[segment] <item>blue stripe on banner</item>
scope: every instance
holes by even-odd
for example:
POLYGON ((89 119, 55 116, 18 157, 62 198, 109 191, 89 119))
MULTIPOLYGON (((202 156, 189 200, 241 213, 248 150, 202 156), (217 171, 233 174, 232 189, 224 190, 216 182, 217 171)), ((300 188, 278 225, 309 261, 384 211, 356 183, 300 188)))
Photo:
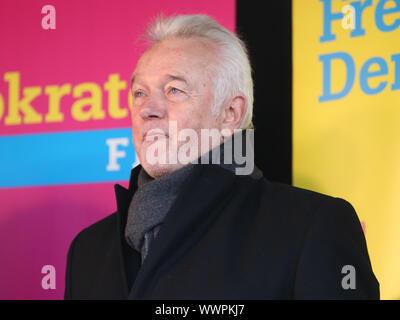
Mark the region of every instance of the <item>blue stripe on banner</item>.
POLYGON ((132 142, 131 128, 117 129, 42 134, 4 136, 0 137, 0 188, 8 187, 69 184, 129 180, 131 168, 137 159, 132 142))

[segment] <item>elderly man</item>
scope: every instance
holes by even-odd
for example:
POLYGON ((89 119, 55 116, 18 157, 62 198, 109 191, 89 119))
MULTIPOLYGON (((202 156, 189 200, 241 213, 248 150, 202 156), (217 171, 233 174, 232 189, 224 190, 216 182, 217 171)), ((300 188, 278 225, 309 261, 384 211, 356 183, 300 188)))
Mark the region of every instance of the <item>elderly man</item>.
POLYGON ((133 106, 132 111, 133 142, 140 162, 132 171, 128 190, 116 184, 117 212, 87 228, 77 235, 70 246, 67 265, 65 299, 379 299, 379 285, 373 273, 362 228, 353 207, 344 200, 266 180, 258 169, 252 165, 252 108, 253 100, 251 70, 245 46, 239 38, 205 15, 183 15, 166 19, 158 18, 150 27, 147 34, 150 46, 137 63, 132 79, 133 106), (214 162, 214 153, 219 155, 219 161, 214 162), (243 151, 247 156, 243 162, 243 151))

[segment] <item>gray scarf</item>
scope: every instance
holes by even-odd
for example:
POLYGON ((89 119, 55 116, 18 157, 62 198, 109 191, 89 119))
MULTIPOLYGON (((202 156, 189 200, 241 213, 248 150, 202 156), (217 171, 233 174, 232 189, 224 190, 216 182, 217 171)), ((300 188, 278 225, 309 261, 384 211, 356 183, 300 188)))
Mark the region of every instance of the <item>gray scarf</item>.
POLYGON ((161 225, 165 217, 172 205, 178 194, 179 189, 187 176, 191 171, 194 165, 188 164, 180 169, 156 179, 154 179, 147 174, 142 167, 138 177, 138 188, 134 194, 128 212, 127 222, 125 230, 125 236, 127 243, 141 253, 143 263, 148 253, 151 243, 157 235, 161 225))

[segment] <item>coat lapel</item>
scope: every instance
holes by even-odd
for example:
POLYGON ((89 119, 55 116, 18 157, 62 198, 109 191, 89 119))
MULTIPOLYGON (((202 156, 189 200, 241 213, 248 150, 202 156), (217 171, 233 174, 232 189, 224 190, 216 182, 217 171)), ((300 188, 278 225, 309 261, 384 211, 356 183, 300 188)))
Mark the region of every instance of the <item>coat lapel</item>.
POLYGON ((229 199, 228 194, 232 187, 236 176, 232 173, 217 165, 199 165, 194 166, 193 170, 184 183, 177 198, 166 217, 157 237, 153 242, 145 263, 141 266, 129 295, 129 299, 144 299, 151 298, 151 294, 156 286, 160 276, 167 270, 193 246, 207 230, 217 216, 218 211, 218 206, 223 206, 229 199))
POLYGON ((127 297, 129 293, 128 278, 128 273, 135 273, 138 271, 132 270, 126 270, 126 266, 135 265, 140 265, 140 261, 137 263, 127 263, 127 259, 135 260, 140 259, 140 254, 136 252, 132 255, 133 249, 128 248, 125 240, 124 231, 126 223, 128 210, 134 191, 137 187, 137 177, 140 171, 141 166, 136 166, 131 172, 130 182, 129 186, 129 190, 125 188, 118 184, 114 186, 116 198, 117 206, 117 224, 118 246, 117 250, 118 250, 119 261, 118 262, 119 266, 119 271, 121 275, 123 296, 127 297), (127 254, 128 249, 130 253, 128 258, 127 254))

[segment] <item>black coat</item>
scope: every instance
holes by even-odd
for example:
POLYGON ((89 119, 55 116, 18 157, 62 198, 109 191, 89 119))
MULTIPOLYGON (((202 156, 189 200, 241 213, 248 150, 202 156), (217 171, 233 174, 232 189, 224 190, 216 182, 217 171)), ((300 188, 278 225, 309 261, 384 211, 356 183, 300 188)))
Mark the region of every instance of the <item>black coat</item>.
POLYGON ((128 190, 116 184, 117 212, 85 229, 76 236, 69 249, 67 261, 65 299, 365 299, 379 299, 379 284, 372 271, 364 235, 356 213, 348 201, 287 185, 249 176, 238 176, 217 165, 196 165, 169 212, 142 266, 140 254, 125 243, 124 234, 127 212, 137 181, 140 166, 133 169, 128 190), (356 288, 344 290, 342 280, 348 273, 341 273, 344 265, 354 266, 356 288))

